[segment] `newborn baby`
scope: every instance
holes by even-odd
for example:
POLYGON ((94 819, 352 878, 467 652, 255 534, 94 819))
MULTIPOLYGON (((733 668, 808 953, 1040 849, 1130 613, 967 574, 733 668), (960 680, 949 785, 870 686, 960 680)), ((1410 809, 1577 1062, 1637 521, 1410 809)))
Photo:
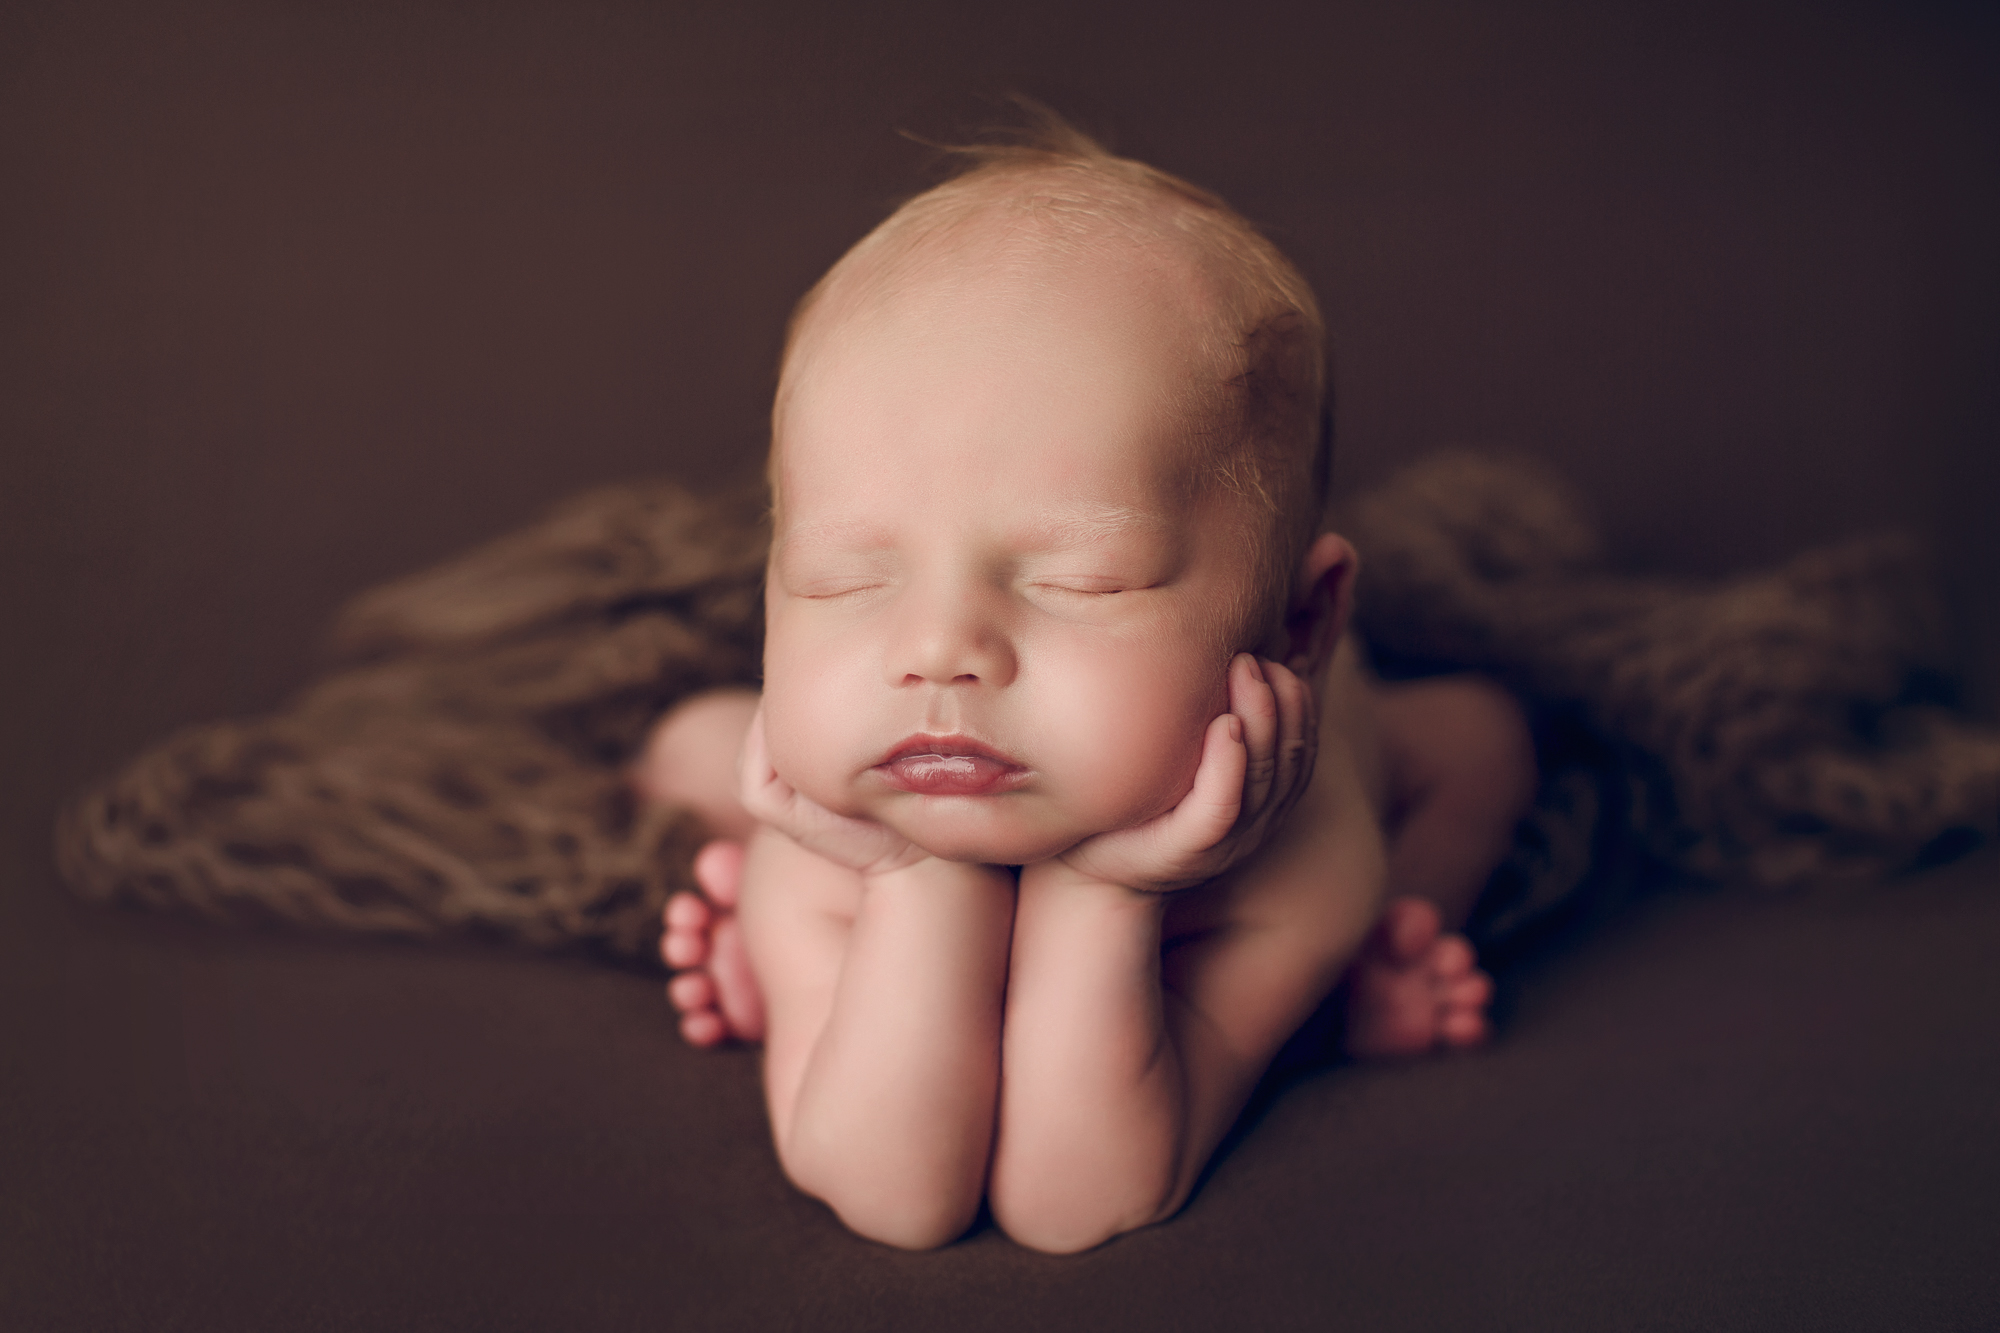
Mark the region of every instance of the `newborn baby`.
POLYGON ((1278 251, 1215 197, 1056 127, 1040 145, 972 153, 969 170, 906 204, 833 266, 794 315, 775 402, 769 476, 774 501, 764 692, 700 695, 661 721, 633 773, 642 792, 698 811, 717 836, 696 863, 704 892, 669 904, 663 950, 688 1041, 762 1040, 769 1115, 783 1169, 863 1236, 910 1248, 953 1240, 985 1204, 1007 1235, 1043 1251, 1076 1251, 1174 1214, 1277 1050, 1346 974, 1348 1049, 1399 1055, 1481 1041, 1490 986, 1456 928, 1500 855, 1534 785, 1533 755, 1519 710, 1495 687, 1465 678, 1391 687, 1370 680, 1344 631, 1356 557, 1342 537, 1324 531, 1323 327, 1309 288, 1278 251))

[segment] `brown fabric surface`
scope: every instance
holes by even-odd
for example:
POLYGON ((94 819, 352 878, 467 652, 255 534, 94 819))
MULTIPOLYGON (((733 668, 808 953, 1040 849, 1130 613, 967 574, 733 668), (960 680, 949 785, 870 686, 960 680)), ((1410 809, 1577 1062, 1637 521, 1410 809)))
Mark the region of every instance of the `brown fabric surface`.
POLYGON ((1884 527, 1914 529, 1938 549, 1962 677, 1990 719, 2000 643, 2000 395, 2000 203, 1991 7, 1938 4, 1108 6, 335 4, 0 5, 0 866, 0 1326, 11 1330, 688 1329, 1983 1329, 2000 1303, 1991 1218, 2000 1190, 2000 862, 1990 850, 1920 875, 1777 896, 1664 893, 1508 963, 1496 1045, 1469 1059, 1306 1071, 1271 1096, 1175 1221, 1070 1261, 1025 1254, 987 1230, 936 1256, 868 1247, 782 1183, 765 1136, 752 1055, 680 1047, 653 975, 487 946, 243 930, 80 905, 61 889, 48 844, 58 804, 181 726, 272 713, 321 667, 318 632, 356 592, 520 526, 560 497, 635 476, 673 476, 704 492, 751 479, 787 305, 922 167, 897 125, 948 138, 969 95, 1021 87, 1232 199, 1294 252, 1328 308, 1337 352, 1337 488, 1351 496, 1445 444, 1509 445, 1555 467, 1592 501, 1611 569, 1704 581, 1884 527))
POLYGON ((2000 735, 1937 706, 1948 667, 1941 609, 1913 540, 1900 534, 1854 541, 1798 554, 1779 568, 1714 584, 1617 576, 1604 570, 1599 539, 1561 482, 1538 468, 1457 453, 1417 465, 1355 501, 1347 528, 1364 557, 1359 623, 1378 656, 1410 667, 1494 672, 1535 705, 1572 707, 1620 762, 1630 799, 1619 813, 1653 853, 1685 872, 1779 887, 1894 872, 1923 858, 1960 852, 2000 830, 2000 735))
POLYGON ((702 498, 668 482, 577 496, 541 523, 355 599, 338 620, 332 642, 353 664, 322 679, 276 715, 186 729, 68 807, 57 825, 58 861, 73 886, 90 899, 190 909, 215 919, 271 920, 384 934, 479 933, 541 947, 592 944, 629 957, 652 949, 667 896, 693 885, 689 867, 702 833, 684 814, 637 801, 621 773, 651 722, 678 698, 718 685, 755 683, 761 668, 764 517, 758 494, 702 498))

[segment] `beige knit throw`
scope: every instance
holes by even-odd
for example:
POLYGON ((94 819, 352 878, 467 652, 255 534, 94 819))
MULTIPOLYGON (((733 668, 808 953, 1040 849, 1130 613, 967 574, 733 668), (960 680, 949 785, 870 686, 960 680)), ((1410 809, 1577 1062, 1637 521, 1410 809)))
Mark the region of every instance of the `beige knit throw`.
MULTIPOLYGON (((686 885, 699 830, 683 813, 638 805, 621 772, 654 717, 697 689, 759 679, 764 531, 760 496, 700 499, 669 482, 580 495, 541 523, 353 601, 332 636, 343 664, 272 717, 198 725, 173 736, 70 805, 56 829, 60 868, 83 897, 380 933, 476 932, 546 947, 585 942, 627 956, 652 948, 665 896, 686 885)), ((2000 737, 1920 700, 1941 656, 1934 600, 1905 543, 1881 539, 1811 552, 1770 573, 1706 586, 1609 576, 1598 567, 1595 536, 1559 483, 1529 466, 1451 454, 1411 469, 1353 505, 1344 524, 1364 556, 1359 623, 1380 666, 1392 672, 1480 669, 1527 697, 1545 723, 1543 794, 1475 919, 1482 937, 1499 941, 1560 913, 1620 846, 1700 875, 1778 885, 1890 871, 2000 832, 2000 737)))

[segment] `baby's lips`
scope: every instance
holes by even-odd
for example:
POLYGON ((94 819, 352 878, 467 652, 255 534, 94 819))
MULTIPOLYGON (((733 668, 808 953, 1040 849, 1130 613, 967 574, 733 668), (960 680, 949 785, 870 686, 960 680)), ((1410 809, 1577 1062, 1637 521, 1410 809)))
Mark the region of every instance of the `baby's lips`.
POLYGON ((1018 788, 1027 776, 1027 769, 997 755, 961 746, 905 746, 877 768, 889 785, 904 792, 930 796, 982 796, 1018 788))

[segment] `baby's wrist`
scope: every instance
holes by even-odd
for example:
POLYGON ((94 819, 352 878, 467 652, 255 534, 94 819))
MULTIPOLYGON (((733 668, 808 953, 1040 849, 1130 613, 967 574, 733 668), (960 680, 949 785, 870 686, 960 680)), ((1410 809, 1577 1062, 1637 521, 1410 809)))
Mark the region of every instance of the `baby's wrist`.
POLYGON ((1156 903, 1164 900, 1165 894, 1140 886, 1129 885, 1081 870, 1059 856, 1045 861, 1023 867, 1020 882, 1023 891, 1056 892, 1079 895, 1093 895, 1121 901, 1129 899, 1145 903, 1156 903))
POLYGON ((898 893, 907 891, 930 894, 989 889, 1002 885, 1012 888, 1012 876, 1002 867, 952 862, 926 854, 914 860, 888 869, 861 872, 864 891, 898 893))

